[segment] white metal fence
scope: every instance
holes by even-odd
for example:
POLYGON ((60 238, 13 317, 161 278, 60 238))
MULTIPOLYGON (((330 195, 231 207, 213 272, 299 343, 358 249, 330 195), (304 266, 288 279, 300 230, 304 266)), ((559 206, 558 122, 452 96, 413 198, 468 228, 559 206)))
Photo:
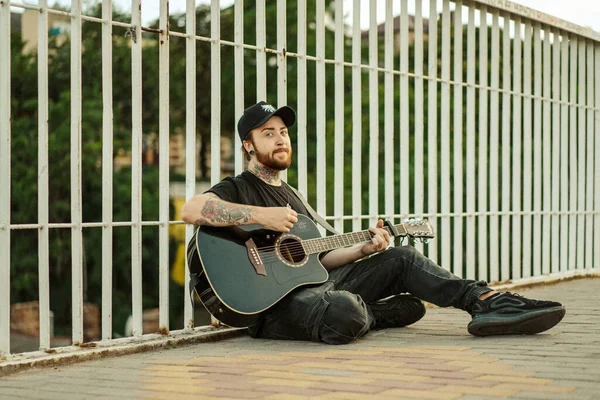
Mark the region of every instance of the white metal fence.
MULTIPOLYGON (((400 0, 399 28, 394 31, 393 1, 369 2, 369 30, 362 36, 360 1, 334 0, 332 9, 316 0, 316 21, 307 20, 306 0, 299 0, 293 11, 285 0, 277 0, 277 21, 285 21, 288 12, 297 13, 297 41, 289 44, 285 23, 277 23, 276 48, 267 48, 266 0, 256 0, 256 42, 244 42, 244 0, 234 2, 234 42, 221 40, 221 8, 218 0, 211 1, 211 37, 197 36, 195 0, 187 0, 185 32, 171 31, 167 19, 169 0, 161 0, 159 26, 159 152, 164 155, 169 152, 169 43, 174 36, 186 41, 186 83, 186 197, 194 196, 196 176, 196 93, 206 89, 196 87, 196 42, 211 44, 211 184, 221 180, 221 50, 227 46, 234 47, 235 115, 243 113, 245 86, 244 58, 252 51, 256 66, 256 99, 267 99, 267 70, 276 68, 277 92, 271 103, 295 105, 298 115, 295 171, 299 191, 316 197, 316 209, 339 228, 357 230, 383 216, 396 219, 411 216, 428 217, 437 229, 437 239, 420 250, 459 276, 495 282, 599 270, 600 262, 600 34, 509 2, 496 0, 444 1, 400 0), (288 63, 296 64, 295 98, 288 97, 288 63), (310 163, 308 138, 311 131, 316 132, 316 160, 310 163), (326 32, 335 32, 333 58, 326 58, 326 32), (377 8, 385 3, 384 31, 378 31, 377 8), (316 39, 314 54, 308 54, 307 38, 314 32, 316 39), (326 81, 326 68, 334 68, 334 82, 326 81), (334 109, 334 123, 328 124, 326 109, 334 109), (308 109, 310 93, 315 96, 316 109, 308 109), (316 115, 314 127, 308 125, 307 115, 316 115), (276 66, 268 64, 269 55, 276 55, 276 66), (344 169, 349 167, 351 179, 344 179, 344 169), (307 78, 314 67, 315 81, 307 78), (361 205, 367 192, 368 207, 361 205), (333 135, 332 149, 325 145, 333 135), (351 143, 351 150, 343 150, 345 143, 351 143), (394 45, 399 34, 399 52, 394 45)), ((179 223, 169 219, 169 157, 160 157, 160 201, 159 220, 142 220, 142 81, 143 77, 141 0, 132 0, 131 24, 113 21, 111 1, 103 0, 102 19, 82 15, 82 0, 73 0, 70 12, 51 10, 43 0, 36 6, 0 0, 0 353, 10 353, 10 309, 11 263, 11 234, 16 230, 37 231, 39 248, 40 349, 50 348, 49 230, 71 229, 72 295, 72 342, 83 343, 83 229, 102 228, 102 340, 112 340, 112 281, 113 227, 131 226, 133 335, 142 336, 142 226, 158 226, 160 238, 160 326, 169 330, 169 225, 179 223), (20 72, 10 70, 11 8, 38 10, 38 219, 27 224, 11 224, 11 190, 11 136, 20 134, 11 129, 11 77, 20 72), (48 216, 48 137, 48 17, 51 13, 70 16, 71 68, 71 223, 51 223, 48 216), (102 23, 103 100, 102 145, 102 221, 83 222, 81 186, 82 22, 102 23), (131 29, 132 220, 113 221, 113 113, 112 34, 113 25, 131 29)), ((193 327, 192 308, 186 297, 184 329, 193 327)), ((235 157, 236 174, 243 168, 240 154, 235 157)), ((235 134, 235 149, 241 145, 235 134)), ((188 239, 194 230, 187 226, 188 239)))

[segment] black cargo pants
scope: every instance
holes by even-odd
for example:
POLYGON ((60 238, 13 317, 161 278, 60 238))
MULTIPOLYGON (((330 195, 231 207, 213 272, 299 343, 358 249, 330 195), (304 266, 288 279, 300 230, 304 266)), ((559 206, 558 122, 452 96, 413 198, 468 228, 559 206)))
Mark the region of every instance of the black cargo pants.
POLYGON ((442 307, 450 306, 468 311, 473 303, 481 294, 491 291, 486 282, 461 279, 431 261, 412 246, 393 247, 369 258, 330 271, 328 281, 318 286, 301 288, 291 293, 279 303, 257 324, 249 328, 249 333, 253 337, 320 341, 331 344, 346 344, 364 335, 377 324, 368 305, 388 296, 409 292, 416 297, 442 307))

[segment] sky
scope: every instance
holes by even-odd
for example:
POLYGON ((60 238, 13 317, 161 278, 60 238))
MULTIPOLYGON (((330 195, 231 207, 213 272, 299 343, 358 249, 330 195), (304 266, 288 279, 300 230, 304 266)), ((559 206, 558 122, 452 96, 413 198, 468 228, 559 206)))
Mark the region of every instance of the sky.
MULTIPOLYGON (((600 1, 595 0, 545 0, 518 0, 516 3, 586 27, 590 27, 600 33, 600 1)), ((142 0, 142 16, 145 23, 158 18, 159 0, 142 0)), ((361 0, 361 27, 364 29, 368 27, 369 21, 369 0, 361 0)), ((185 12, 186 0, 171 0, 169 5, 171 13, 185 12)), ((377 0, 379 4, 377 14, 378 23, 384 22, 385 16, 385 0, 377 0)), ((131 1, 127 0, 113 0, 115 5, 121 6, 127 9, 131 8, 131 1)), ((351 19, 352 0, 344 0, 344 8, 351 19)), ((393 15, 398 15, 400 11, 400 1, 393 0, 393 15)), ((234 0, 221 0, 221 7, 227 7, 234 3, 234 0)), ((424 15, 428 14, 428 7, 429 1, 423 0, 423 11, 424 15)), ((409 13, 414 13, 414 1, 409 1, 409 13)), ((210 0, 196 0, 196 4, 209 4, 210 0)))

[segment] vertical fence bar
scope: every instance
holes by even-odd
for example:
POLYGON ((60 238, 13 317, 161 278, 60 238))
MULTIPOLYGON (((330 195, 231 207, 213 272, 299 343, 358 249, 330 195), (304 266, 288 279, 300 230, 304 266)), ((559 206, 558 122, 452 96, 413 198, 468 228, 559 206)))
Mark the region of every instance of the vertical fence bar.
POLYGON ((361 181, 362 177, 362 131, 361 122, 362 118, 361 101, 361 69, 359 65, 361 64, 361 40, 360 17, 360 0, 354 0, 353 4, 352 43, 352 114, 352 183, 352 212, 355 217, 352 221, 352 230, 357 231, 361 229, 362 225, 362 221, 360 217, 362 214, 362 185, 361 181))
POLYGON ((595 213, 594 220, 594 268, 600 267, 600 182, 599 184, 600 178, 600 45, 597 44, 594 49, 594 77, 595 89, 594 96, 595 118, 594 129, 596 137, 594 156, 594 180, 595 184, 594 189, 594 209, 595 213))
MULTIPOLYGON (((594 112, 592 108, 594 105, 594 77, 593 64, 594 60, 593 49, 594 45, 593 42, 587 42, 586 46, 587 78, 587 99, 586 103, 587 111, 587 127, 586 186, 586 193, 585 198, 586 200, 585 209, 587 213, 593 211, 593 207, 594 185, 598 185, 598 179, 594 180, 593 169, 594 171, 594 141, 599 139, 594 139, 594 112)), ((585 261, 584 265, 586 269, 590 269, 594 267, 592 255, 593 245, 593 222, 594 216, 586 213, 585 218, 585 261)))
MULTIPOLYGON (((414 29, 415 34, 414 51, 414 71, 415 75, 414 84, 414 118, 415 122, 414 129, 414 152, 415 156, 414 165, 414 211, 417 216, 421 217, 423 212, 424 202, 424 169, 423 171, 424 147, 423 137, 424 131, 424 108, 423 61, 423 29, 422 6, 422 0, 415 0, 415 6, 414 29)), ((423 252, 423 244, 419 242, 414 245, 421 252, 423 252)))
MULTIPOLYGON (((278 49, 277 58, 277 98, 278 108, 287 104, 287 58, 286 53, 287 49, 286 38, 286 4, 285 0, 277 0, 277 51, 278 49)), ((281 179, 287 180, 287 170, 285 170, 280 172, 281 179)))
MULTIPOLYGON (((437 170, 437 88, 438 64, 437 49, 437 0, 430 0, 429 5, 429 19, 428 32, 429 36, 428 41, 428 115, 427 122, 428 136, 427 145, 428 157, 427 178, 428 182, 427 199, 427 207, 433 229, 437 232, 437 218, 434 217, 437 212, 438 187, 437 170)), ((438 262, 437 242, 428 247, 428 256, 433 262, 438 262)))
POLYGON ((440 237, 443 238, 441 244, 441 265, 448 269, 451 269, 451 257, 450 224, 450 216, 449 218, 451 197, 450 188, 450 84, 450 47, 451 25, 450 18, 449 1, 443 1, 442 22, 442 62, 441 105, 441 170, 441 232, 440 237))
POLYGON ((307 195, 307 95, 307 76, 306 49, 306 0, 298 0, 298 31, 297 42, 298 50, 297 91, 298 95, 297 100, 297 126, 298 172, 298 190, 306 199, 307 195))
POLYGON ((160 222, 159 231, 159 327, 162 332, 168 332, 169 328, 169 224, 170 217, 169 212, 170 199, 169 192, 169 110, 170 105, 169 96, 169 41, 169 0, 160 0, 159 28, 161 31, 159 41, 159 155, 159 210, 159 218, 160 222))
POLYGON ((510 92, 511 88, 511 48, 510 25, 510 14, 504 15, 503 39, 503 55, 502 57, 503 65, 508 66, 503 68, 503 73, 502 86, 504 91, 502 97, 502 159, 501 163, 502 167, 502 191, 501 196, 502 206, 502 210, 505 214, 501 218, 501 280, 505 281, 510 279, 510 272, 511 268, 510 263, 511 258, 510 249, 510 225, 511 217, 507 214, 510 210, 510 205, 511 199, 510 194, 511 184, 510 180, 511 174, 511 154, 512 150, 511 145, 511 96, 510 92))
MULTIPOLYGON (((256 0, 256 44, 257 48, 256 55, 256 79, 257 101, 267 101, 266 76, 266 55, 265 51, 266 45, 266 15, 265 0, 256 0)), ((215 1, 211 1, 211 6, 214 6, 215 1)), ((220 0, 216 2, 220 4, 220 0)))
MULTIPOLYGON (((394 52, 395 51, 393 31, 392 0, 386 0, 385 5, 385 42, 384 46, 385 60, 384 87, 385 94, 384 107, 384 140, 385 144, 384 149, 384 170, 389 171, 384 175, 385 187, 385 213, 387 218, 394 214, 394 199, 395 195, 394 184, 395 175, 394 156, 394 101, 393 97, 394 93, 394 77, 392 72, 394 52)), ((405 99, 401 98, 400 103, 405 99)), ((400 173, 402 177, 402 169, 400 173)), ((403 183, 401 178, 401 184, 403 183)))
MULTIPOLYGON (((211 185, 218 183, 221 179, 221 159, 220 155, 221 145, 221 68, 220 33, 220 0, 213 0, 211 3, 211 66, 211 185)), ((266 73, 265 68, 257 72, 257 76, 266 73)), ((265 54, 258 51, 257 57, 261 58, 265 54)), ((257 84, 257 88, 261 87, 261 79, 259 78, 257 84)), ((260 0, 257 4, 257 20, 259 15, 258 11, 260 0)), ((257 42, 259 28, 257 25, 257 42)), ((265 97, 259 97, 259 99, 265 99, 265 97)), ((257 69, 259 64, 257 61, 257 69)))
POLYGON ((585 180, 586 138, 586 113, 585 109, 586 99, 586 86, 589 82, 586 82, 586 68, 585 57, 586 41, 581 39, 578 49, 578 83, 577 87, 578 99, 576 107, 578 111, 578 126, 577 133, 578 149, 577 153, 578 167, 577 166, 578 174, 577 229, 577 261, 576 268, 580 269, 584 268, 585 222, 585 218, 583 214, 585 210, 585 188, 586 184, 585 180))
MULTIPOLYGON (((234 60, 235 70, 234 74, 235 94, 235 101, 234 108, 235 115, 233 131, 234 131, 234 150, 241 149, 242 142, 237 133, 237 122, 242 115, 245 108, 244 100, 245 96, 244 79, 244 50, 243 46, 244 42, 244 0, 236 0, 234 7, 234 39, 235 43, 234 54, 234 60)), ((241 174, 243 168, 243 159, 241 151, 235 151, 235 162, 234 160, 235 175, 241 174)))
POLYGON ((541 134, 542 122, 541 116, 542 74, 542 50, 540 32, 540 23, 534 22, 533 30, 534 52, 534 98, 533 103, 534 113, 533 130, 534 134, 533 147, 533 158, 534 162, 533 171, 533 185, 534 190, 533 201, 533 209, 536 213, 533 217, 533 276, 540 276, 541 272, 541 236, 542 232, 541 228, 542 192, 542 138, 541 134))
MULTIPOLYGON (((235 94, 235 100, 234 108, 235 116, 233 129, 234 133, 234 150, 241 149, 242 142, 237 133, 237 122, 242 115, 245 108, 244 100, 245 96, 244 77, 244 50, 243 46, 244 42, 244 4, 243 0, 236 0, 234 7, 234 39, 235 43, 234 54, 234 60, 235 70, 234 74, 235 94)), ((242 172, 243 168, 243 159, 241 151, 234 151, 235 156, 234 167, 236 176, 242 172)))
POLYGON ((378 97, 378 73, 377 69, 378 65, 377 26, 376 11, 377 13, 377 6, 376 2, 370 2, 370 9, 369 14, 370 18, 369 31, 369 118, 370 120, 369 127, 369 222, 370 226, 374 226, 377 220, 378 210, 378 200, 379 196, 378 192, 379 170, 379 115, 378 110, 379 106, 378 97))
MULTIPOLYGON (((211 185, 216 185, 221 179, 221 82, 220 17, 220 0, 212 0, 211 3, 211 69, 211 185)), ((266 90, 266 68, 265 53, 257 52, 257 89, 258 93, 266 90), (259 69, 259 64, 264 64, 264 67, 259 69)), ((264 31, 264 0, 262 2, 257 0, 257 19, 260 19, 258 9, 262 7, 263 29, 264 31), (261 7, 258 3, 262 3, 261 7)), ((211 325, 218 325, 218 321, 211 315, 211 325)), ((260 29, 257 23, 257 44, 259 39, 258 33, 260 29)), ((259 96, 259 100, 266 98, 259 96)))
MULTIPOLYGON (((522 144, 521 131, 522 118, 521 113, 522 94, 521 75, 522 60, 521 47, 521 17, 515 17, 514 22, 513 57, 513 90, 515 94, 513 97, 513 123, 512 128, 513 132, 512 185, 512 210, 516 212, 521 211, 521 192, 522 178, 521 159, 522 155, 521 148, 522 144)), ((521 277, 521 215, 513 215, 512 235, 512 243, 511 278, 514 280, 522 278, 521 277)))
MULTIPOLYGON (((478 145, 479 156, 478 165, 478 208, 480 213, 487 212, 487 205, 488 177, 487 173, 488 157, 488 117, 489 113, 488 108, 488 76, 489 72, 488 68, 488 39, 487 6, 480 6, 479 54, 479 83, 480 87, 479 96, 479 129, 478 136, 479 140, 478 145)), ((477 274, 477 279, 488 281, 488 276, 487 270, 488 266, 488 246, 487 215, 480 215, 478 218, 478 256, 477 261, 478 269, 477 274)))
POLYGON ((0 354, 10 354, 10 348, 10 238, 10 218, 11 210, 10 206, 11 182, 11 124, 10 120, 11 114, 10 108, 11 100, 11 67, 10 63, 11 57, 11 25, 10 0, 0 3, 0 186, 3 190, 0 190, 0 354))
POLYGON ((49 232, 48 228, 49 216, 49 188, 48 165, 48 25, 47 0, 41 0, 39 4, 41 11, 38 17, 38 47, 37 51, 38 59, 38 222, 40 226, 38 240, 38 268, 39 290, 39 336, 40 340, 39 347, 41 351, 50 348, 50 298, 49 293, 50 289, 49 280, 49 232))
POLYGON ((552 34, 553 38, 552 53, 552 210, 551 223, 552 237, 551 242, 552 250, 551 261, 552 259, 551 273, 558 273, 560 266, 560 254, 559 227, 560 217, 557 213, 559 212, 560 204, 559 190, 560 186, 560 103, 560 48, 559 31, 555 29, 552 34))
POLYGON ((524 25, 523 64, 523 92, 524 94, 523 105, 523 202, 522 209, 525 214, 522 219, 523 223, 523 230, 522 265, 521 270, 523 278, 531 276, 531 237, 532 217, 528 214, 532 209, 532 121, 532 101, 531 97, 532 89, 532 27, 529 22, 524 25))
POLYGON ((543 156, 542 165, 543 200, 542 209, 544 214, 542 220, 542 274, 549 274, 551 265, 551 219, 552 217, 550 213, 552 196, 551 185, 552 179, 551 175, 552 169, 552 146, 551 105, 550 101, 551 95, 551 59, 550 32, 546 26, 544 30, 543 49, 543 125, 543 138, 542 142, 543 156))
MULTIPOLYGON (((190 199, 195 195, 196 185, 196 71, 196 41, 195 37, 196 31, 196 7, 195 0, 186 0, 186 89, 186 132, 186 201, 190 199)), ((194 312, 192 303, 188 297, 189 293, 188 290, 190 279, 189 274, 185 272, 184 299, 184 329, 189 329, 194 327, 194 312)), ((235 5, 236 21, 239 21, 240 14, 243 14, 243 0, 238 0, 235 5)), ((243 96, 238 96, 236 92, 236 106, 238 115, 243 114, 243 96), (239 108, 238 97, 241 97, 241 111, 239 108)), ((188 224, 186 227, 186 243, 189 243, 194 233, 194 226, 188 224)), ((236 72, 243 67, 238 64, 239 59, 236 59, 236 72)), ((185 258, 186 266, 188 262, 186 250, 185 258)), ((236 80, 236 90, 240 87, 236 80)), ((236 32, 242 28, 236 26, 236 32)))
POLYGON ((563 213, 560 217, 560 224, 561 230, 560 241, 561 245, 560 260, 560 272, 566 272, 569 268, 569 257, 568 244, 570 244, 569 233, 569 215, 566 214, 569 208, 569 171, 568 167, 569 155, 569 109, 567 104, 569 93, 569 37, 562 33, 561 40, 561 111, 560 144, 561 148, 560 163, 561 167, 560 180, 560 209, 563 213))
POLYGON ((399 96, 400 116, 399 126, 400 134, 400 147, 399 151, 400 159, 400 191, 399 196, 400 210, 400 214, 407 215, 410 211, 410 206, 409 202, 410 196, 410 160, 409 121, 410 123, 409 112, 409 79, 408 75, 409 65, 409 29, 408 6, 407 0, 401 0, 400 28, 400 98, 399 96))
POLYGON ((453 178, 454 183, 453 192, 453 199, 454 213, 458 215, 453 218, 453 265, 452 272, 459 277, 463 278, 463 217, 462 217, 464 196, 463 189, 463 104, 463 43, 462 4, 462 0, 456 0, 454 14, 454 66, 453 70, 454 76, 454 98, 453 133, 452 139, 454 155, 453 178))
POLYGON ((284 0, 277 0, 277 18, 278 22, 277 27, 277 82, 278 108, 287 104, 287 60, 286 53, 287 49, 286 36, 286 4, 284 0))
POLYGON ((344 107, 345 103, 344 98, 344 68, 343 64, 344 58, 344 29, 343 0, 336 0, 335 9, 335 21, 336 25, 335 34, 335 58, 336 62, 335 67, 335 125, 335 164, 334 177, 335 183, 334 214, 336 218, 334 223, 336 230, 343 233, 344 197, 345 186, 344 183, 344 158, 345 154, 344 147, 344 107))
MULTIPOLYGON (((475 151, 476 153, 475 142, 476 131, 475 122, 475 112, 467 112, 466 153, 466 182, 467 191, 466 202, 466 210, 468 214, 466 222, 466 272, 465 276, 469 279, 475 279, 475 217, 472 215, 476 212, 475 185, 476 178, 475 151)), ((468 9, 467 50, 467 110, 476 110, 475 97, 475 61, 476 57, 475 52, 475 9, 471 4, 468 9)))
POLYGON ((132 66, 132 201, 132 303, 133 336, 141 336, 143 332, 142 271, 142 157, 142 77, 142 59, 141 0, 132 0, 132 20, 133 28, 131 48, 132 66))
POLYGON ((71 35, 71 68, 70 72, 71 90, 71 121, 70 150, 71 215, 71 221, 73 225, 71 229, 72 283, 72 338, 73 344, 83 343, 83 246, 82 221, 81 138, 82 132, 81 128, 82 112, 82 81, 81 77, 82 65, 82 37, 81 0, 74 0, 72 4, 71 35))
MULTIPOLYGON (((491 82, 490 105, 490 142, 489 165, 489 184, 490 188, 498 188, 498 178, 499 164, 498 160, 499 134, 498 110, 499 104, 499 67, 496 61, 500 58, 499 43, 499 23, 498 11, 494 9, 492 13, 491 54, 491 82)), ((498 236, 498 203, 499 203, 497 194, 492 190, 490 193, 490 199, 489 206, 490 216, 489 223, 490 239, 489 254, 490 270, 489 278, 490 282, 498 282, 500 278, 499 271, 498 236)))
POLYGON ((113 246, 113 229, 112 225, 113 219, 113 112, 112 37, 112 0, 106 0, 102 6, 102 17, 103 21, 102 32, 102 59, 103 113, 102 170, 102 219, 103 223, 102 234, 102 340, 112 340, 112 296, 113 264, 112 260, 113 246))
POLYGON ((569 116, 569 206, 569 256, 568 269, 572 270, 576 269, 576 251, 577 229, 576 231, 577 216, 573 214, 576 210, 577 204, 577 189, 578 185, 577 166, 577 118, 575 103, 576 105, 577 83, 577 52, 578 42, 576 36, 570 36, 570 43, 569 87, 570 89, 569 104, 569 116))
MULTIPOLYGON (((324 16, 324 2, 316 2, 316 55, 317 59, 316 64, 316 131, 317 141, 316 145, 317 149, 317 185, 316 189, 317 211, 320 215, 326 215, 326 123, 325 119, 326 115, 326 106, 325 102, 326 98, 325 82, 325 39, 324 16)), ((320 226, 321 233, 324 232, 320 226)))

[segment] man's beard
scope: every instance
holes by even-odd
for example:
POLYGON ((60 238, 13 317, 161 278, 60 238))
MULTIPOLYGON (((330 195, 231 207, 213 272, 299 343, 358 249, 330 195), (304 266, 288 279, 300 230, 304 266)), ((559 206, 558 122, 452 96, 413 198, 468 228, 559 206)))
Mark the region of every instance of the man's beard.
POLYGON ((275 159, 275 153, 266 153, 260 152, 255 146, 255 153, 258 161, 264 166, 273 170, 280 171, 286 170, 291 165, 292 155, 292 149, 290 148, 286 150, 288 156, 286 160, 282 161, 275 159))

